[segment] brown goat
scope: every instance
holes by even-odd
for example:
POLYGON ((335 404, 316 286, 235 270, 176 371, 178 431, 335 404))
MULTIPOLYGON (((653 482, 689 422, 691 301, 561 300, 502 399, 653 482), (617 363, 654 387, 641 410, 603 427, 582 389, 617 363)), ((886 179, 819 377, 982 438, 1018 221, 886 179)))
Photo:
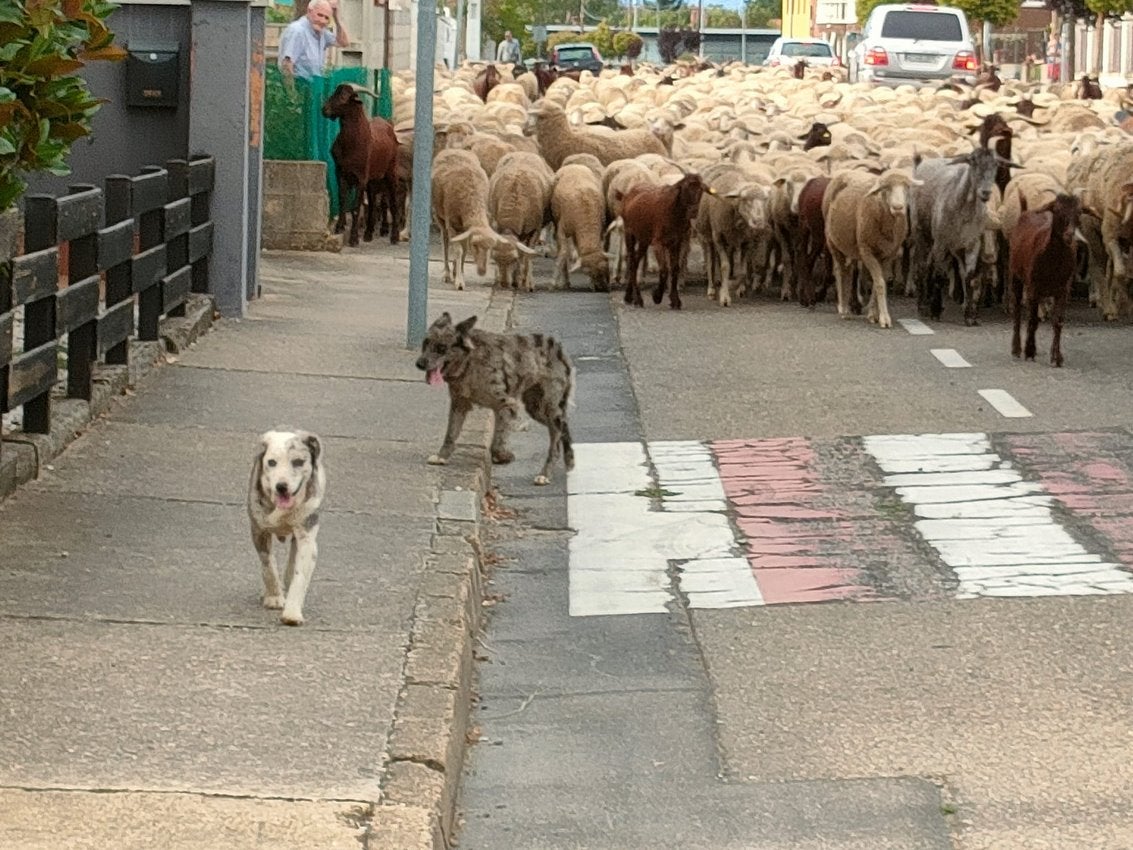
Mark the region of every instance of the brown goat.
POLYGON ((689 173, 675 184, 664 186, 634 186, 624 196, 618 191, 615 195, 622 203, 622 215, 627 256, 627 279, 625 303, 643 307, 638 280, 639 267, 644 263, 650 246, 655 250, 660 268, 658 284, 653 291, 653 303, 660 304, 667 286, 671 309, 681 309, 681 301, 677 286, 683 252, 692 230, 692 220, 696 217, 701 196, 705 192, 714 193, 697 174, 689 173))
POLYGON ((1076 95, 1077 99, 1101 99, 1103 95, 1099 82, 1097 78, 1092 78, 1088 75, 1083 75, 1080 80, 1076 95))
POLYGON ((1053 300, 1050 316, 1052 331, 1051 363, 1061 368, 1063 360, 1060 344, 1064 313, 1070 294, 1076 268, 1075 238, 1082 209, 1081 200, 1074 195, 1058 194, 1054 200, 1033 211, 1027 210, 1025 197, 1020 197, 1022 213, 1011 235, 1009 272, 1013 294, 1014 319, 1011 355, 1034 361, 1036 354, 1035 336, 1039 320, 1039 302, 1049 297, 1053 300), (1020 331, 1024 302, 1028 310, 1026 347, 1021 346, 1020 331))
POLYGON ((488 93, 501 82, 501 77, 497 69, 494 64, 490 64, 485 68, 480 70, 477 74, 472 84, 473 89, 475 93, 483 102, 487 101, 488 93))
MULTIPOLYGON (((398 210, 396 174, 398 143, 392 124, 380 117, 368 118, 359 93, 352 85, 344 83, 338 86, 322 107, 323 117, 340 120, 340 130, 331 147, 339 193, 339 215, 334 232, 343 232, 347 208, 353 213, 347 244, 357 246, 362 202, 365 195, 367 207, 365 241, 372 241, 377 215, 377 189, 383 186, 389 210, 398 210), (350 202, 351 189, 357 190, 357 199, 350 202)), ((398 244, 399 231, 396 221, 390 232, 390 243, 398 244)))

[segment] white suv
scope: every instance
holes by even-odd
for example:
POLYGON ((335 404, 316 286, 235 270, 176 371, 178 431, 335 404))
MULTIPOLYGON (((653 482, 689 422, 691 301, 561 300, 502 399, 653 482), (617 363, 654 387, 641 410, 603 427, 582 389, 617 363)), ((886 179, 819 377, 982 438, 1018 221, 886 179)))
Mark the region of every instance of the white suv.
POLYGON ((872 8, 863 30, 862 37, 851 53, 848 64, 850 81, 890 85, 910 84, 917 85, 935 84, 958 76, 974 84, 978 66, 966 17, 962 10, 957 7, 916 4, 883 4, 872 8))

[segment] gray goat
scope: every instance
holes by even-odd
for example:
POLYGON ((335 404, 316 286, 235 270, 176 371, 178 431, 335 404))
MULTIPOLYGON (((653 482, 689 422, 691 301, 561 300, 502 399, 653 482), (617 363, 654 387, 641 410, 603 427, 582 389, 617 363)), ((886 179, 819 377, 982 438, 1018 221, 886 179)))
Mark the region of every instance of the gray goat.
POLYGON ((945 282, 962 288, 965 325, 978 325, 978 307, 981 296, 979 279, 975 274, 981 247, 981 239, 989 221, 988 202, 992 195, 997 168, 1006 162, 992 150, 977 148, 968 154, 951 158, 915 159, 914 178, 922 184, 913 186, 910 199, 910 274, 918 295, 918 307, 920 314, 938 320, 942 314, 945 282))

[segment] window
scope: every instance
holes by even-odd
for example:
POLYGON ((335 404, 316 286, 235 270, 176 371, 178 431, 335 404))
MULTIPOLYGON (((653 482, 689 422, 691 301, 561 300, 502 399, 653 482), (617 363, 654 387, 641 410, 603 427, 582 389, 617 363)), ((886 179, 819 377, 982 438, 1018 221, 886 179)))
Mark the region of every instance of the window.
POLYGON ((885 16, 882 26, 881 37, 888 38, 936 41, 962 41, 964 37, 957 15, 943 13, 899 10, 892 10, 885 16))

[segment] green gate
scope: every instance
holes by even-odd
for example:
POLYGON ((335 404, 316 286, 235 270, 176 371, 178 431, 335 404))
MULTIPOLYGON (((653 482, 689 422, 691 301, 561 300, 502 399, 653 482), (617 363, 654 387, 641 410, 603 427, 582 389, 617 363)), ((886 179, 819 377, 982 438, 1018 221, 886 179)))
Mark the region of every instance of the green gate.
POLYGON ((338 122, 324 118, 321 112, 322 104, 341 83, 354 83, 378 91, 379 97, 371 104, 371 114, 392 120, 392 100, 391 77, 389 69, 369 69, 361 67, 334 68, 325 76, 315 77, 308 80, 297 78, 289 85, 278 67, 271 63, 266 69, 265 82, 264 158, 284 160, 321 160, 327 164, 327 184, 331 216, 337 216, 339 208, 337 185, 330 150, 339 129, 338 122))

